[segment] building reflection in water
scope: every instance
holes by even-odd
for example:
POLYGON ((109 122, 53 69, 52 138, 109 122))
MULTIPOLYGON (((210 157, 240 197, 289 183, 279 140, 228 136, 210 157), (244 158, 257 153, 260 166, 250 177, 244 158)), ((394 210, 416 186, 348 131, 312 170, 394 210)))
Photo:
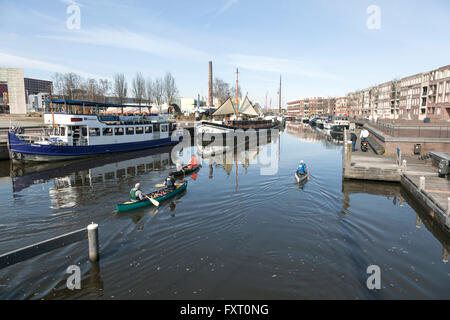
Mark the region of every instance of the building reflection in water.
POLYGON ((157 149, 152 149, 143 151, 118 154, 113 156, 93 158, 68 162, 49 163, 41 164, 18 164, 10 162, 10 174, 12 178, 13 193, 16 197, 18 193, 32 185, 39 184, 52 180, 53 185, 49 189, 49 194, 51 201, 51 205, 52 209, 70 208, 81 202, 83 194, 83 187, 92 187, 99 184, 107 185, 112 184, 130 177, 135 177, 147 174, 154 171, 159 171, 168 169, 173 166, 171 159, 171 147, 157 149))
POLYGON ((270 131, 257 135, 256 140, 250 142, 249 138, 239 137, 236 141, 232 139, 224 140, 219 143, 211 143, 211 140, 199 140, 197 146, 197 152, 199 156, 199 160, 208 164, 209 170, 209 179, 213 179, 214 172, 214 168, 222 168, 229 176, 235 168, 236 176, 236 185, 238 184, 238 180, 239 166, 244 169, 244 174, 247 174, 247 171, 251 164, 268 165, 273 165, 278 167, 280 156, 280 144, 279 129, 270 131))
POLYGON ((402 188, 400 184, 363 181, 347 180, 342 181, 342 191, 344 195, 343 204, 343 215, 347 214, 350 206, 350 195, 355 194, 367 194, 381 196, 389 199, 393 198, 393 205, 403 206, 405 200, 417 214, 415 222, 415 227, 420 228, 423 222, 425 226, 442 245, 442 261, 447 264, 450 248, 450 238, 447 234, 424 210, 417 201, 416 201, 402 188))
POLYGON ((336 148, 342 145, 343 141, 338 139, 333 138, 330 130, 326 130, 320 129, 310 125, 292 121, 286 123, 286 132, 290 135, 298 138, 303 141, 317 142, 321 142, 327 149, 336 148))

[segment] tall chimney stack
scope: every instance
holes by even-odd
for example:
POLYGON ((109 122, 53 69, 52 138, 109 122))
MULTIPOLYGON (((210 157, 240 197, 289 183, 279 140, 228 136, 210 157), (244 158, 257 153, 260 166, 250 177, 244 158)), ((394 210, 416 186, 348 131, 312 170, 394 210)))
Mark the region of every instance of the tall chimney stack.
POLYGON ((213 83, 212 66, 212 61, 210 61, 209 64, 209 82, 208 99, 208 107, 211 108, 213 107, 213 83))

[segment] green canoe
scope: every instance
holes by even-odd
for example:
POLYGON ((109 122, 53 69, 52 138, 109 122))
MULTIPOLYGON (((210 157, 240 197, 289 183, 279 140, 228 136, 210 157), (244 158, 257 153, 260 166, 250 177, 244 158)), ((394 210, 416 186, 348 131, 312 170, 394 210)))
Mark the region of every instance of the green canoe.
MULTIPOLYGON (((161 202, 168 199, 173 197, 183 192, 187 187, 187 181, 178 187, 173 191, 169 193, 167 188, 156 191, 147 195, 151 198, 154 198, 156 201, 161 202)), ((152 202, 147 199, 136 202, 131 202, 131 201, 116 205, 117 212, 123 212, 130 211, 135 209, 149 206, 153 206, 152 202)))
POLYGON ((177 177, 183 177, 184 175, 188 175, 197 171, 198 171, 201 166, 200 164, 197 165, 189 168, 189 166, 184 166, 182 170, 174 172, 174 176, 177 177))

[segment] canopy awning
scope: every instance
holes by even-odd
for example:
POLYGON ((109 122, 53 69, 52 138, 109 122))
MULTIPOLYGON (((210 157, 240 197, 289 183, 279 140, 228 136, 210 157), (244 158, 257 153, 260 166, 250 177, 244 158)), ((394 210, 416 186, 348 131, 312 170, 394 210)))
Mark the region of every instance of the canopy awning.
POLYGON ((256 111, 254 107, 251 103, 247 96, 246 96, 242 103, 241 104, 238 111, 243 114, 250 116, 257 116, 259 115, 256 111))
POLYGON ((213 113, 213 116, 228 115, 233 114, 235 113, 235 109, 230 97, 213 113))
MULTIPOLYGON (((216 110, 218 111, 214 112, 213 116, 217 116, 230 115, 235 114, 235 106, 232 101, 230 97, 216 110)), ((247 96, 246 96, 238 108, 239 115, 240 114, 241 114, 249 116, 257 116, 259 115, 250 101, 247 96)))

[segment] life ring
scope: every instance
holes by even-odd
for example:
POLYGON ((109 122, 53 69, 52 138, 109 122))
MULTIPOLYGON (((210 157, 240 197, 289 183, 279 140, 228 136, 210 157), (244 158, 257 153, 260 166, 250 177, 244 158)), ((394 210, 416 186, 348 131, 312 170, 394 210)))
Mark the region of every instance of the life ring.
POLYGON ((23 158, 23 154, 19 152, 16 152, 12 151, 11 154, 11 159, 16 160, 22 160, 23 158))

